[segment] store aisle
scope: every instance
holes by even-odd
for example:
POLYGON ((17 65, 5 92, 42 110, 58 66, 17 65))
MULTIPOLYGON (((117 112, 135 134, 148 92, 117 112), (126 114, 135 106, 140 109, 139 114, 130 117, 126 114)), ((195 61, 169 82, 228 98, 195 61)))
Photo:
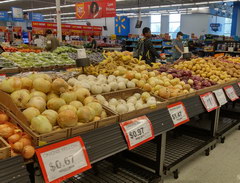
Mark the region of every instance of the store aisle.
POLYGON ((187 164, 183 165, 183 167, 179 169, 180 173, 179 174, 179 179, 175 180, 172 175, 166 177, 164 183, 240 183, 240 131, 235 131, 227 137, 224 144, 218 144, 214 150, 210 152, 210 156, 206 156, 202 155, 198 156, 187 164))

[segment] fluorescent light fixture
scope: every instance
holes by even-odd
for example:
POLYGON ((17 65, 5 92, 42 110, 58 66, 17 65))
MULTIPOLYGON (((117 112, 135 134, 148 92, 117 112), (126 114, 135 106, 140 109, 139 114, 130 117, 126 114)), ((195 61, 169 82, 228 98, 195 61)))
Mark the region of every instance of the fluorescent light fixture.
POLYGON ((3 0, 5 1, 0 1, 0 4, 12 2, 16 1, 18 0, 3 0))
MULTIPOLYGON (((56 9, 56 6, 51 6, 53 7, 46 7, 40 8, 26 9, 22 11, 26 11, 24 12, 34 11, 44 10, 51 9, 56 9)), ((60 8, 64 8, 73 7, 75 6, 75 4, 72 4, 68 5, 64 5, 60 6, 60 8)))
MULTIPOLYGON (((75 12, 72 12, 68 13, 61 13, 61 15, 72 15, 77 14, 75 12)), ((42 16, 46 17, 51 16, 56 16, 58 14, 47 14, 42 16)))

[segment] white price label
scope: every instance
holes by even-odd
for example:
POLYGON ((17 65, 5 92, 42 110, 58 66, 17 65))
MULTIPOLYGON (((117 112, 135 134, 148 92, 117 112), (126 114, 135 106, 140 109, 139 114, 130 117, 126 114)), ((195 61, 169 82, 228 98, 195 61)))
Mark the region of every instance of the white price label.
POLYGON ((226 86, 228 87, 224 87, 226 94, 231 101, 234 101, 238 99, 239 98, 236 93, 234 88, 232 87, 234 86, 226 86))
POLYGON ((77 58, 79 59, 83 59, 87 58, 86 50, 84 49, 77 49, 77 58))
POLYGON ((146 116, 141 116, 143 117, 136 118, 132 120, 127 121, 120 123, 120 125, 124 134, 126 140, 128 144, 128 146, 130 150, 154 138, 154 134, 151 122, 150 121, 146 116))
POLYGON ((227 100, 224 92, 223 89, 220 89, 213 91, 218 101, 218 102, 220 105, 221 106, 227 103, 227 100))
POLYGON ((83 142, 81 138, 80 137, 77 137, 70 139, 54 144, 43 147, 36 150, 36 153, 42 170, 45 181, 45 182, 49 183, 53 183, 60 182, 68 178, 87 170, 91 168, 91 167, 85 147, 83 142))
POLYGON ((208 92, 208 93, 201 95, 200 96, 201 99, 203 104, 208 112, 210 112, 218 108, 218 106, 214 96, 212 92, 208 92))
POLYGON ((168 110, 169 112, 175 127, 180 125, 189 121, 189 118, 184 105, 182 102, 177 102, 179 103, 172 104, 168 106, 168 110))

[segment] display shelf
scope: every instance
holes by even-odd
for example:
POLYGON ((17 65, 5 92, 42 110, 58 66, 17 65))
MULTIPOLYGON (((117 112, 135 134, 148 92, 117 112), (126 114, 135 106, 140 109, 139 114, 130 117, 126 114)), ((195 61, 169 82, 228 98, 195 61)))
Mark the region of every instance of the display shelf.
POLYGON ((4 160, 0 160, 0 182, 3 183, 30 183, 29 175, 26 169, 22 156, 18 156, 10 158, 4 160))
POLYGON ((112 182, 117 183, 147 183, 156 178, 157 177, 152 174, 151 174, 147 171, 135 165, 129 163, 123 162, 121 164, 117 164, 118 166, 117 173, 114 168, 117 165, 110 163, 111 162, 105 160, 105 161, 100 162, 97 164, 97 168, 94 168, 81 174, 75 176, 63 182, 66 183, 94 183, 99 182, 104 183, 108 183, 112 182))

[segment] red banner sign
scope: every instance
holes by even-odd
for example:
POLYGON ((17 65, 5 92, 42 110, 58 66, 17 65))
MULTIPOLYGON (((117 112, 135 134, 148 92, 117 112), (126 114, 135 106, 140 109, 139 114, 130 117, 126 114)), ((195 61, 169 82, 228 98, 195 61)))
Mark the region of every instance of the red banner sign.
POLYGON ((6 29, 8 28, 4 26, 0 26, 0 32, 7 32, 8 30, 6 29))
POLYGON ((22 32, 22 27, 13 27, 13 32, 17 32, 18 33, 22 32))
POLYGON ((115 17, 116 15, 116 0, 101 0, 103 1, 90 2, 80 3, 76 3, 75 7, 76 9, 76 18, 81 19, 94 19, 106 17, 115 17))

